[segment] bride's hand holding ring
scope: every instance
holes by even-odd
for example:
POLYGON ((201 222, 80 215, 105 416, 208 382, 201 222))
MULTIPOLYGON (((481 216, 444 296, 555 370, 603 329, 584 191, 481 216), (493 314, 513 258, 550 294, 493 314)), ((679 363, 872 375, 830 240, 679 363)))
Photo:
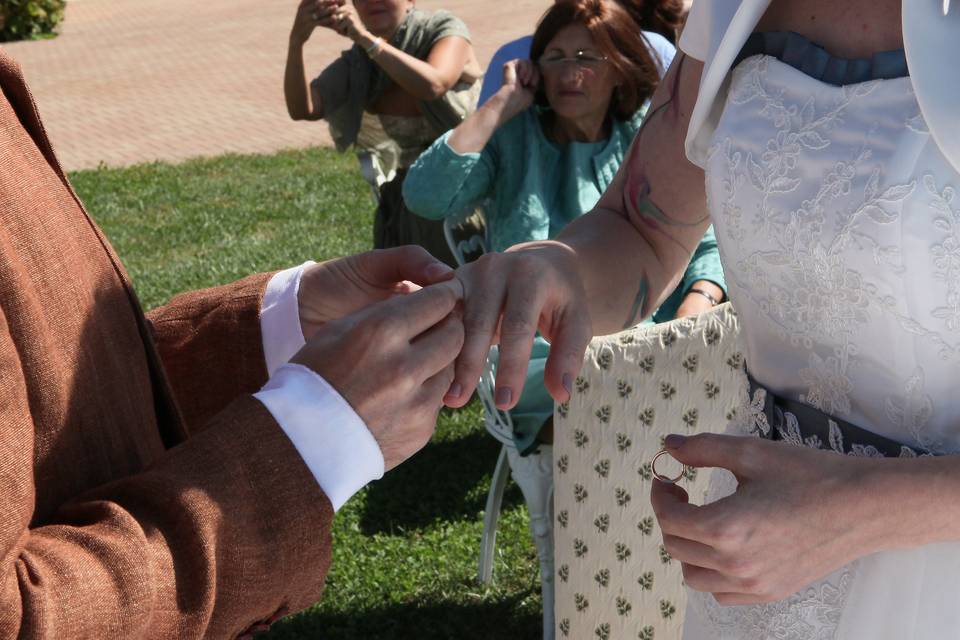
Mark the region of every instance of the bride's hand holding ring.
POLYGON ((937 534, 930 532, 944 516, 922 510, 915 517, 905 517, 903 507, 922 506, 920 496, 926 492, 915 471, 940 459, 907 460, 853 457, 755 438, 702 433, 691 437, 667 436, 666 451, 680 463, 692 467, 715 467, 730 470, 739 484, 733 494, 704 506, 690 504, 687 492, 679 485, 654 480, 650 498, 661 528, 665 550, 681 563, 685 583, 695 590, 713 593, 721 605, 757 604, 782 599, 858 558, 880 550, 927 543, 937 534))

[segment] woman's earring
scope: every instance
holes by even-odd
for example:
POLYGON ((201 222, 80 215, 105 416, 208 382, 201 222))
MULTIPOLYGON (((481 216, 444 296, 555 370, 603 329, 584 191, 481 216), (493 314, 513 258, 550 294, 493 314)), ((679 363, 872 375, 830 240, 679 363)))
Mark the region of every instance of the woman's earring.
POLYGON ((947 16, 950 10, 950 0, 943 0, 943 12, 944 16, 947 16))

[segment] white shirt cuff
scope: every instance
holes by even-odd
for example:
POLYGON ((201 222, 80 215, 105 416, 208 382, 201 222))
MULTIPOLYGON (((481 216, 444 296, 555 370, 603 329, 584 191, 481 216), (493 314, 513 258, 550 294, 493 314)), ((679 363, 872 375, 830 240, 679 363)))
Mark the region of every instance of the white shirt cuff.
POLYGON ((336 511, 351 497, 370 482, 384 475, 384 458, 377 442, 363 421, 344 398, 318 374, 305 366, 290 363, 281 365, 267 383, 255 396, 265 405, 296 448, 336 511))
POLYGON ((299 266, 276 273, 268 282, 261 305, 260 319, 263 348, 268 375, 273 375, 275 371, 290 360, 305 344, 300 322, 298 293, 302 275, 305 268, 316 263, 309 261, 299 266))

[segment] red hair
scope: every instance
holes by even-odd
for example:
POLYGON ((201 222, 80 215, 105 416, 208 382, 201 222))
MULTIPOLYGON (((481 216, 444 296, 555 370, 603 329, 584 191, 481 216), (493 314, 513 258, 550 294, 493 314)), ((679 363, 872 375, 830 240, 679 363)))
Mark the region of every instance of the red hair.
POLYGON ((630 13, 634 20, 643 30, 655 32, 661 34, 675 45, 686 16, 686 9, 683 0, 617 0, 630 13))
MULTIPOLYGON (((605 56, 623 79, 623 83, 615 90, 610 109, 613 117, 624 121, 630 119, 646 100, 650 98, 658 85, 662 69, 660 64, 651 53, 638 25, 627 10, 614 0, 561 0, 548 9, 539 22, 532 41, 530 59, 536 61, 542 56, 547 46, 562 29, 574 24, 581 24, 587 29, 599 53, 605 56)), ((538 99, 542 105, 545 99, 541 90, 538 99)))

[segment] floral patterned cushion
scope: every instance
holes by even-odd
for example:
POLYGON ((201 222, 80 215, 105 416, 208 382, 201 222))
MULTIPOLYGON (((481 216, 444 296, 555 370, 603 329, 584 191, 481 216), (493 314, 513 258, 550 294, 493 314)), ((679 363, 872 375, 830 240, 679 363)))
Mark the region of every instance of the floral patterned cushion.
MULTIPOLYGON (((736 315, 728 303, 696 318, 639 327, 614 335, 596 339, 590 345, 571 400, 556 408, 554 441, 556 602, 557 637, 581 640, 668 640, 680 637, 686 599, 680 568, 661 547, 662 538, 649 499, 652 460, 666 434, 722 431, 746 390, 736 315)), ((691 469, 682 483, 696 502, 703 502, 708 474, 691 469)))

